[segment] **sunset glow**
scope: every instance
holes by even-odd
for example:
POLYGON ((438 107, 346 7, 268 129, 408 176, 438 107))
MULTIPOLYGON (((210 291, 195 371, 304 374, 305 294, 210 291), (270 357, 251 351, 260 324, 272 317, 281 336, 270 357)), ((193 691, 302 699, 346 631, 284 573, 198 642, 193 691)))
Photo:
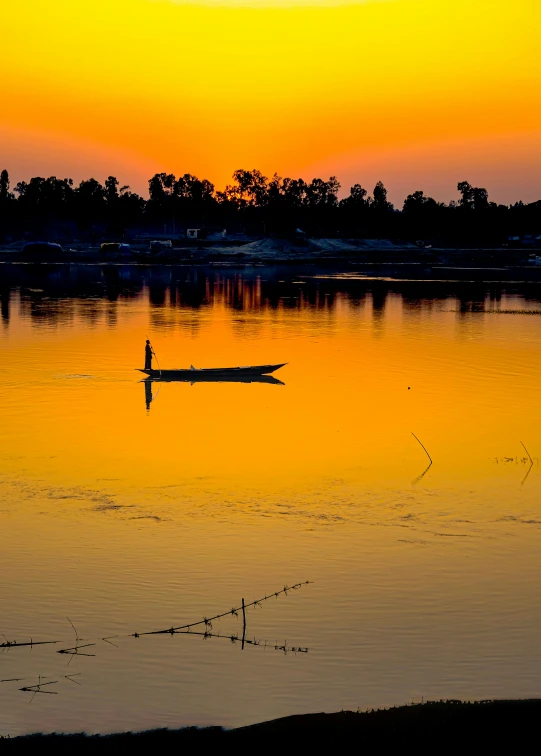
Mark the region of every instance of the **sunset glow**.
POLYGON ((257 167, 268 175, 337 175, 347 190, 351 183, 385 180, 394 201, 402 200, 406 192, 421 188, 443 200, 453 199, 457 181, 465 179, 488 187, 497 201, 538 199, 541 162, 541 108, 538 33, 541 26, 541 6, 537 0, 480 0, 474 4, 466 0, 396 0, 353 3, 319 2, 187 3, 150 0, 29 0, 3 7, 4 73, 1 86, 3 115, 0 131, 0 160, 16 181, 36 174, 102 178, 112 172, 141 192, 146 192, 146 181, 155 171, 188 172, 209 178, 221 189, 237 167, 257 167))

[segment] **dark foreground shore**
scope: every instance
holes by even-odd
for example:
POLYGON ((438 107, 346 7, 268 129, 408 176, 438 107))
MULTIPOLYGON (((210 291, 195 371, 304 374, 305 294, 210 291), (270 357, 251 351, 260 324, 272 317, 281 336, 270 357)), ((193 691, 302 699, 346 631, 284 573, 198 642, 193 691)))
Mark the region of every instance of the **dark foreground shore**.
POLYGON ((0 751, 8 753, 37 753, 45 750, 56 753, 110 753, 146 749, 175 752, 177 748, 247 747, 265 751, 278 748, 287 752, 300 749, 334 747, 360 749, 399 746, 445 751, 449 746, 495 748, 532 749, 537 750, 541 723, 541 699, 525 700, 503 700, 474 702, 440 701, 358 713, 348 712, 291 716, 229 731, 220 727, 168 729, 100 736, 48 734, 37 734, 0 740, 0 751))

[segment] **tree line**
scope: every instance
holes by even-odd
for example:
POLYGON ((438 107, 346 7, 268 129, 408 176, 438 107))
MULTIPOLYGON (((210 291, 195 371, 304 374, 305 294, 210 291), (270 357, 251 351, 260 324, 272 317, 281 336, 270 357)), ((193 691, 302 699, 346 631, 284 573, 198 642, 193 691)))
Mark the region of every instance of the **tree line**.
POLYGON ((394 207, 382 182, 377 183, 371 194, 359 183, 351 187, 347 196, 339 198, 341 186, 337 178, 305 180, 280 177, 276 174, 270 179, 257 170, 238 169, 233 175, 233 182, 221 192, 209 181, 187 173, 177 178, 174 174, 157 173, 149 181, 149 198, 145 199, 110 175, 103 184, 93 178, 75 184, 71 178, 35 177, 12 186, 7 169, 0 173, 0 241, 22 238, 75 239, 121 239, 142 231, 178 235, 187 227, 241 231, 249 235, 303 235, 354 238, 385 238, 467 244, 502 244, 511 236, 541 234, 541 201, 503 205, 490 201, 487 190, 462 181, 458 184, 459 200, 444 204, 418 191, 408 195, 400 209, 394 207))

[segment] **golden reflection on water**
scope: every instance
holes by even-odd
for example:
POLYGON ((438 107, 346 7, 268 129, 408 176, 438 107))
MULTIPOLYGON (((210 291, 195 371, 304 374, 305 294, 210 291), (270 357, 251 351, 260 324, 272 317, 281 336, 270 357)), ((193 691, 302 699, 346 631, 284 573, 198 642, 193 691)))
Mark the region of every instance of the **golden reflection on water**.
MULTIPOLYGON (((282 658, 256 648, 239 658, 236 648, 176 638, 113 649, 102 644, 94 660, 75 660, 86 681, 74 693, 27 705, 21 694, 1 685, 0 733, 46 728, 103 730, 210 722, 234 725, 296 712, 398 703, 414 696, 534 695, 538 692, 537 601, 541 435, 541 317, 519 313, 540 308, 530 293, 479 288, 336 280, 262 268, 251 272, 170 269, 90 271, 36 281, 27 275, 2 294, 3 345, 0 507, 4 614, 0 631, 10 637, 72 637, 65 617, 76 615, 82 637, 144 630, 221 609, 298 580, 315 580, 314 586, 254 615, 254 632, 312 648, 306 658, 282 658), (140 373, 147 334, 163 368, 289 363, 275 375, 286 385, 154 383, 150 407, 140 373), (424 444, 435 462, 427 472, 428 459, 412 433, 424 444), (228 683, 233 669, 236 678, 233 698, 228 683)), ((63 659, 46 650, 12 651, 0 657, 0 678, 59 671, 63 659)))

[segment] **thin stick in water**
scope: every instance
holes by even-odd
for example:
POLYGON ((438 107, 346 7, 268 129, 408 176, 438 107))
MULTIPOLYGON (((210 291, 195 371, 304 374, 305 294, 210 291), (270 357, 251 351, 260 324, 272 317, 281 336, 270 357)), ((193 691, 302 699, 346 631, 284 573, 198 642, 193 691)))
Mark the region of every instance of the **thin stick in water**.
POLYGON ((521 444, 525 450, 529 458, 532 465, 533 465, 533 460, 528 450, 522 441, 521 440, 521 444))
POLYGON ((245 603, 244 598, 242 598, 242 602, 243 624, 242 648, 243 651, 244 649, 245 640, 246 632, 246 622, 245 603))
POLYGON ((427 455, 428 459, 429 459, 431 464, 433 464, 433 461, 425 446, 422 443, 418 437, 412 432, 413 437, 416 439, 427 455))

